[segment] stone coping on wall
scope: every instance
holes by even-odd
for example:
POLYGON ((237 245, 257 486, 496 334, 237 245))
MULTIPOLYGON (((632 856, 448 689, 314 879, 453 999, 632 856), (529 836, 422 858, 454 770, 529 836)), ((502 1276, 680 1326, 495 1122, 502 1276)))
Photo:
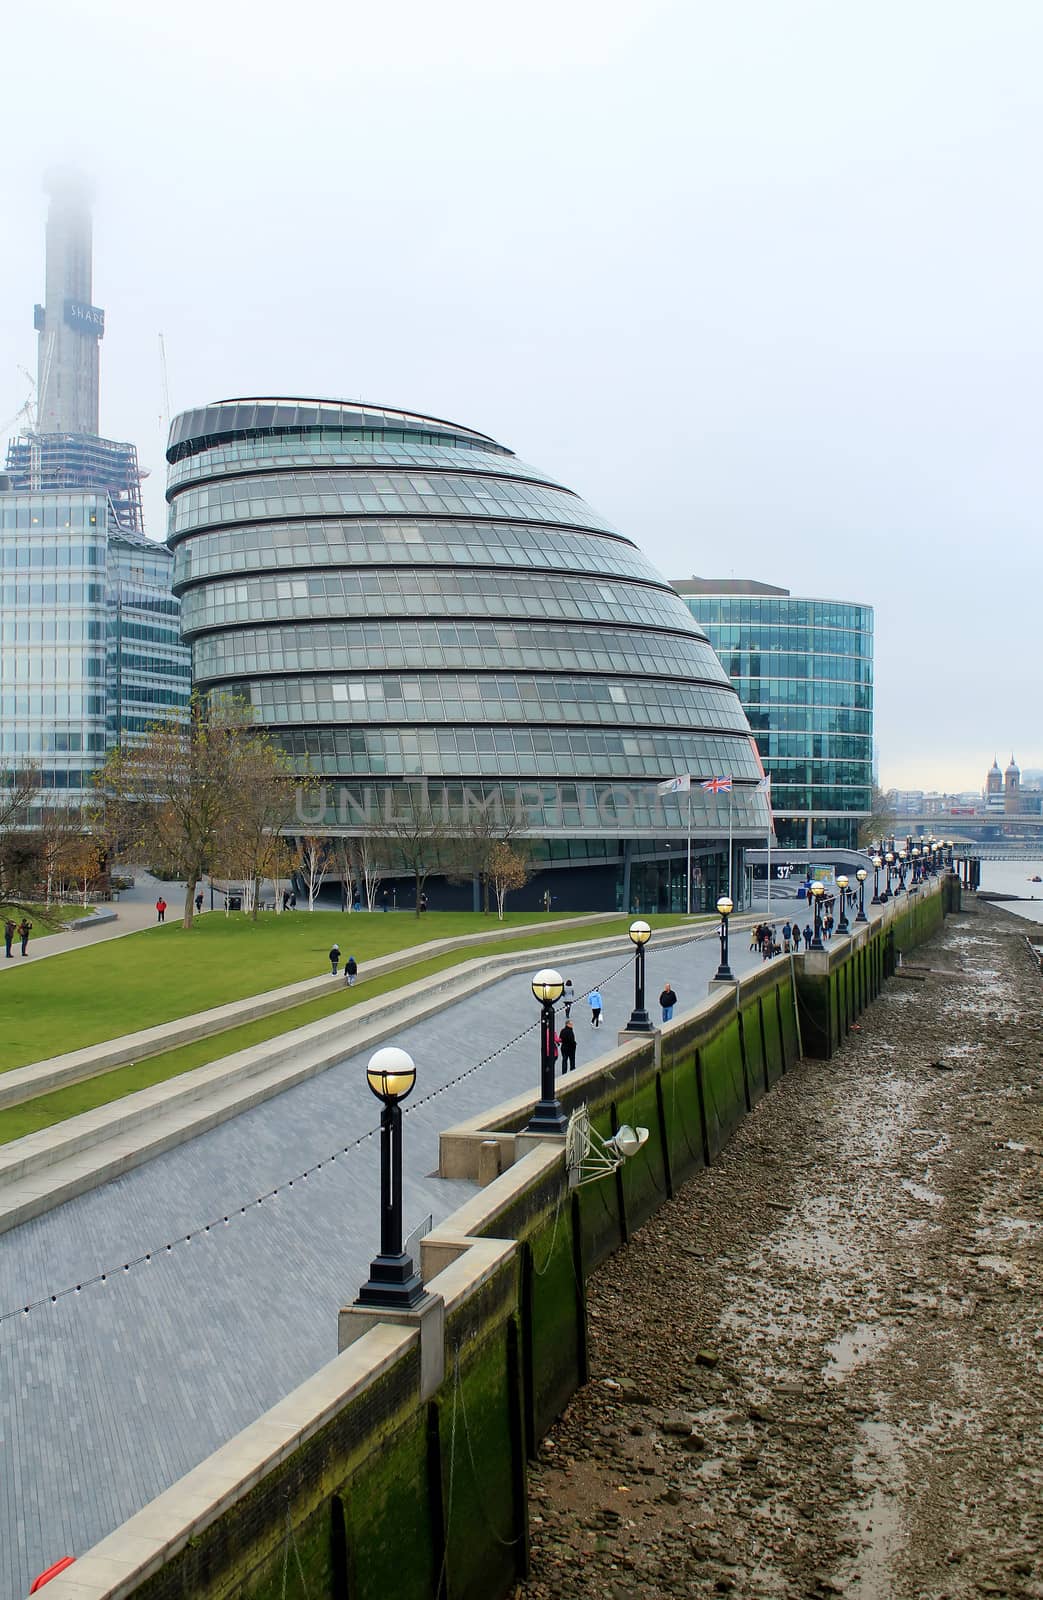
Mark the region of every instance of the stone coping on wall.
MULTIPOLYGON (((47 1587, 52 1600, 125 1600, 269 1474, 423 1341, 422 1324, 434 1304, 441 1314, 430 1326, 444 1329, 444 1314, 461 1309, 517 1252, 518 1240, 497 1235, 497 1224, 530 1193, 557 1184, 559 1206, 566 1192, 563 1139, 509 1134, 516 1147, 513 1164, 460 1206, 420 1243, 427 1303, 395 1320, 353 1307, 340 1313, 341 1354, 78 1560, 47 1587)), ((621 1044, 570 1077, 568 1089, 590 1087, 648 1052, 646 1042, 621 1044)), ((536 1102, 532 1093, 515 1097, 448 1132, 471 1135, 524 1120, 536 1102)), ((666 1026, 667 1035, 731 1008, 724 995, 714 995, 666 1026)), ((866 935, 906 909, 906 898, 875 910, 873 924, 858 926, 866 935)), ((768 980, 759 969, 736 985, 736 1001, 755 995, 768 980)), ((854 944, 847 940, 818 956, 820 965, 842 960, 854 944)), ((438 1375, 417 1362, 418 1401, 438 1375)), ((767 962, 764 970, 778 981, 779 965, 767 962)), ((445 1342, 436 1354, 444 1377, 445 1342)))
MULTIPOLYGON (((340 1353, 301 1385, 100 1542, 48 1585, 48 1600, 124 1600, 213 1523, 419 1343, 425 1307, 395 1316, 349 1307, 340 1312, 340 1353)), ((460 1309, 516 1253, 516 1241, 479 1236, 517 1197, 562 1166, 561 1141, 544 1141, 487 1189, 453 1213, 442 1226, 423 1241, 427 1297, 447 1316, 460 1309)))
POLYGON ((87 1552, 47 1585, 48 1600, 122 1600, 201 1534, 263 1478, 319 1432, 347 1404, 405 1356, 418 1340, 417 1329, 380 1321, 277 1404, 87 1552))
MULTIPOLYGON (((121 1174, 321 1072, 352 1052, 376 1045, 409 1024, 435 1014, 453 1002, 515 972, 565 953, 574 958, 611 953, 624 947, 624 934, 559 947, 476 958, 383 996, 359 1003, 348 1013, 319 1020, 0 1146, 0 1234, 121 1174)), ((681 943, 698 936, 690 925, 662 931, 659 943, 681 943)))

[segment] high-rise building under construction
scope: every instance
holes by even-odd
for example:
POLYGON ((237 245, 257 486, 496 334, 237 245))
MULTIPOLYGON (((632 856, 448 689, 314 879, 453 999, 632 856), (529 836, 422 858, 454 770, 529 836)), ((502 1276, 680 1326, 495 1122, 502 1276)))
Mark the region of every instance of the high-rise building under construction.
POLYGON ((45 303, 35 306, 34 322, 38 337, 36 427, 9 444, 6 467, 13 488, 20 491, 98 491, 108 494, 116 522, 125 530, 143 533, 141 475, 135 445, 100 437, 99 413, 100 343, 105 327, 105 312, 93 304, 92 263, 92 224, 89 187, 79 175, 58 171, 47 178, 50 200, 46 229, 45 303))
POLYGON ((45 302, 34 311, 39 342, 36 426, 9 443, 5 473, 0 473, 0 772, 26 760, 39 769, 42 805, 79 805, 92 794, 91 778, 110 748, 140 738, 151 724, 183 712, 189 695, 189 656, 180 641, 179 605, 170 588, 171 557, 165 545, 145 537, 136 446, 104 438, 99 433, 99 348, 105 313, 93 304, 90 194, 83 182, 65 174, 49 179, 45 302))

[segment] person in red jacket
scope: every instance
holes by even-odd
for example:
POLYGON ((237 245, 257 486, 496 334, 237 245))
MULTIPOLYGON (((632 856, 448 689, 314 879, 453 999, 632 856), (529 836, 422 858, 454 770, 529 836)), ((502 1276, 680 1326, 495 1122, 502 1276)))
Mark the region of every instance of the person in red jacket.
POLYGON ((157 914, 157 921, 162 924, 165 920, 165 912, 167 908, 167 903, 162 895, 157 899, 155 907, 157 914))

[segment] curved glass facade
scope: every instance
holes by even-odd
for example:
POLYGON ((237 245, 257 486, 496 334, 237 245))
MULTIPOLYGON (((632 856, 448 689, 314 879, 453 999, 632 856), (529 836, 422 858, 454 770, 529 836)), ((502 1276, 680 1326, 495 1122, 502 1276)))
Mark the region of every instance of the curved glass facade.
POLYGON ((871 813, 873 757, 873 612, 871 607, 835 601, 798 598, 767 586, 730 581, 717 590, 713 580, 678 581, 675 585, 697 622, 705 629, 745 707, 766 770, 770 772, 778 842, 798 846, 855 845, 860 820, 871 813))
POLYGON ((687 824, 687 796, 657 796, 656 782, 687 770, 693 775, 692 826, 706 862, 702 899, 714 894, 722 870, 715 865, 729 813, 697 780, 732 776, 731 821, 735 840, 764 838, 769 822, 758 757, 738 695, 685 605, 637 548, 580 499, 485 436, 434 418, 344 402, 248 399, 223 402, 175 418, 168 447, 169 544, 198 689, 242 696, 300 766, 322 780, 319 812, 308 824, 348 832, 378 827, 389 803, 422 784, 452 826, 473 804, 513 819, 545 860, 612 863, 617 903, 630 906, 630 856, 674 849, 687 824))

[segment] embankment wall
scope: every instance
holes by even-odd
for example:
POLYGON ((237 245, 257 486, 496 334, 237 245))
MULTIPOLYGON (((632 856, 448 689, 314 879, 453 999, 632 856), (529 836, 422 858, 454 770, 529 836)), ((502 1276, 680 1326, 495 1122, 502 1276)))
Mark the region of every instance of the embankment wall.
POLYGON ((935 931, 960 891, 949 878, 873 910, 872 920, 820 953, 767 963, 737 984, 713 985, 705 1003, 650 1037, 625 1039, 607 1058, 561 1080, 564 1107, 587 1106, 593 1128, 606 1137, 624 1123, 649 1128, 649 1139, 638 1156, 593 1182, 569 1188, 561 1142, 525 1135, 535 1096, 520 1097, 443 1136, 442 1169, 479 1171, 491 1154, 502 1171, 423 1242, 421 1259, 428 1299, 418 1312, 400 1317, 348 1309, 341 1313, 340 1354, 316 1375, 55 1579, 46 1592, 56 1600, 279 1600, 303 1595, 341 1600, 496 1600, 527 1572, 527 1463, 543 1434, 589 1372, 584 1281, 681 1183, 713 1159, 757 1100, 804 1054, 827 1058, 902 956, 935 931))

